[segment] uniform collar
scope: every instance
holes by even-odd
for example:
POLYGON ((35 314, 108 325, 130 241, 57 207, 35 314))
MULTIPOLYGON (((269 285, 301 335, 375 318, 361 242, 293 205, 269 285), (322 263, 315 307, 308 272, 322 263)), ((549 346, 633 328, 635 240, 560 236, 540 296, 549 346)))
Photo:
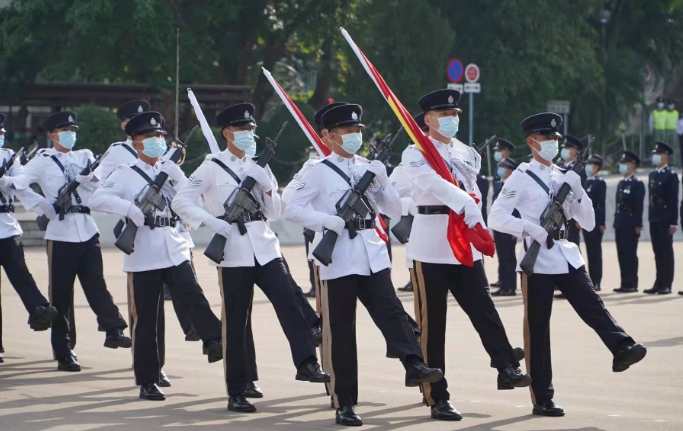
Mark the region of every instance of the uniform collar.
POLYGON ((656 171, 659 173, 666 169, 667 167, 668 169, 668 164, 666 165, 661 168, 657 168, 656 171))
POLYGON ((623 180, 627 181, 631 181, 636 179, 635 174, 631 174, 631 175, 623 180))
POLYGON ((535 171, 547 172, 551 172, 556 166, 552 163, 549 167, 541 163, 534 159, 532 159, 529 163, 530 167, 535 171))
POLYGON ((449 147, 453 147, 455 139, 453 137, 449 143, 444 143, 436 139, 431 136, 429 136, 430 141, 434 144, 437 149, 445 148, 449 147))
POLYGON ((152 166, 145 162, 139 159, 138 159, 135 164, 137 166, 145 172, 149 173, 150 172, 156 173, 158 171, 158 167, 159 163, 158 163, 154 166, 152 166))
POLYGON ((355 155, 351 158, 346 158, 342 157, 335 153, 331 153, 327 158, 329 161, 338 166, 344 166, 349 167, 355 164, 358 156, 356 155, 355 155))
POLYGON ((239 158, 232 153, 231 153, 229 149, 226 148, 223 152, 221 152, 219 157, 223 161, 227 163, 232 163, 236 164, 241 165, 247 162, 247 159, 250 157, 245 154, 245 156, 241 158, 239 158))

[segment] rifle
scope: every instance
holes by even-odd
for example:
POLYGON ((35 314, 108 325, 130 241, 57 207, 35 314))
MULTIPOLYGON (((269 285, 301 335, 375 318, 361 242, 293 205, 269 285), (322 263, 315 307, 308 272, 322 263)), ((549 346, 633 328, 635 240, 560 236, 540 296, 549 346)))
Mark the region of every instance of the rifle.
MULTIPOLYGON (((219 218, 230 224, 236 223, 239 229, 240 235, 245 235, 247 231, 244 219, 245 214, 254 215, 261 207, 251 194, 251 192, 256 184, 255 178, 247 176, 231 194, 224 203, 225 214, 219 218)), ((204 255, 218 264, 223 261, 225 247, 227 238, 221 235, 215 234, 205 250, 204 255)), ((284 130, 285 130, 289 122, 285 121, 274 140, 266 137, 266 147, 262 154, 260 154, 256 164, 262 168, 264 168, 275 153, 275 148, 284 130)))
POLYGON ((497 135, 494 134, 494 135, 484 141, 484 143, 478 147, 474 146, 474 144, 472 145, 478 153, 480 153, 489 146, 489 144, 497 139, 497 135))
MULTIPOLYGON (((169 176, 164 172, 160 172, 149 186, 145 194, 135 203, 145 216, 145 220, 152 230, 154 227, 154 210, 163 211, 166 207, 166 203, 160 193, 169 176)), ((134 250, 134 243, 139 227, 135 225, 132 221, 129 221, 115 242, 115 246, 129 256, 134 250)), ((182 149, 186 145, 178 143, 182 148, 175 148, 175 150, 168 160, 177 164, 183 155, 182 149)), ((196 125, 190 132, 184 143, 188 143, 196 131, 196 125)))
MULTIPOLYGON (((64 220, 65 216, 73 205, 72 202, 72 195, 81 184, 75 179, 60 188, 57 198, 53 204, 54 209, 59 216, 59 221, 64 220)), ((90 175, 99 165, 102 159, 102 155, 98 155, 92 163, 89 159, 85 168, 80 173, 81 176, 90 175)), ((37 217, 36 221, 41 231, 45 231, 47 228, 50 221, 44 214, 37 217)))
POLYGON ((27 153, 25 153, 21 156, 20 160, 20 164, 23 166, 27 164, 36 154, 39 148, 37 144, 27 153))
MULTIPOLYGON (((552 232, 560 227, 565 222, 565 217, 562 211, 562 206, 571 190, 569 184, 563 183, 557 194, 548 205, 540 217, 541 225, 548 233, 546 244, 549 249, 553 247, 554 242, 551 236, 552 232)), ((519 266, 527 276, 531 276, 535 273, 533 270, 539 254, 541 246, 539 242, 533 241, 519 266)), ((573 172, 580 174, 584 167, 583 160, 587 154, 594 140, 592 138, 588 145, 582 154, 578 154, 576 162, 572 168, 573 172)))
POLYGON ((15 162, 17 160, 21 160, 25 152, 24 147, 22 147, 13 157, 8 160, 3 161, 2 167, 1 165, 0 168, 0 177, 3 177, 11 168, 15 162))
MULTIPOLYGON (((349 231, 349 237, 352 239, 356 237, 357 232, 353 224, 354 217, 364 219, 370 213, 370 209, 367 204, 365 198, 365 193, 375 178, 375 174, 367 170, 363 176, 353 188, 348 190, 345 194, 336 204, 337 211, 337 215, 344 220, 346 227, 349 231)), ((339 236, 335 231, 327 230, 324 234, 322 239, 318 244, 312 253, 315 258, 324 265, 327 266, 331 263, 333 251, 339 236)), ((391 135, 387 136, 376 145, 371 148, 371 152, 367 159, 370 160, 378 160, 385 165, 389 159, 391 149, 396 140, 403 130, 402 127, 390 141, 391 135)))

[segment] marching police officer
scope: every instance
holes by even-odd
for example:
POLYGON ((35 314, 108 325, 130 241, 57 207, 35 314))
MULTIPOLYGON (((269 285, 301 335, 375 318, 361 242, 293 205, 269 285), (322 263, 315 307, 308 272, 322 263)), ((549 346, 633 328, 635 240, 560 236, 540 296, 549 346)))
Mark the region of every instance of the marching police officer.
MULTIPOLYGON (((505 159, 511 158, 512 153, 515 148, 514 144, 503 138, 498 138, 493 148, 494 152, 493 157, 497 164, 501 162, 505 159)), ((503 185, 500 177, 497 172, 494 174, 493 183, 494 192, 493 201, 497 198, 496 190, 501 191, 503 185)), ((490 283, 490 287, 494 287, 501 288, 501 283, 500 278, 496 282, 490 283)), ((498 254, 499 266, 501 256, 499 251, 498 254)), ((498 251, 498 243, 496 243, 496 248, 498 251)), ((494 242, 496 237, 494 232, 494 242)), ((500 292, 500 289, 496 292, 496 293, 500 292)))
POLYGON ((506 182, 501 192, 501 197, 494 202, 490 218, 491 228, 523 238, 524 246, 518 257, 520 263, 528 247, 535 241, 541 244, 533 275, 522 274, 522 288, 525 310, 524 332, 527 367, 532 376, 531 393, 533 405, 533 414, 547 416, 564 416, 564 410, 553 401, 552 372, 550 342, 550 320, 554 289, 557 285, 578 314, 601 338, 613 355, 613 372, 624 371, 644 358, 647 349, 641 344, 637 344, 613 319, 596 293, 585 270, 585 264, 576 244, 567 241, 567 223, 550 234, 540 225, 540 217, 563 183, 570 185, 572 193, 564 203, 562 210, 565 219, 574 218, 587 229, 594 228, 594 214, 591 201, 583 189, 580 176, 571 170, 564 173, 551 162, 557 154, 559 133, 558 129, 562 122, 562 117, 554 113, 541 113, 523 120, 520 126, 527 137, 527 145, 532 149, 534 161, 519 166, 506 182), (521 216, 520 220, 512 215, 513 209, 517 209, 521 216), (549 234, 553 241, 548 243, 549 234))
MULTIPOLYGON (((425 122, 429 129, 429 139, 459 183, 459 186, 445 181, 426 160, 420 149, 414 145, 408 146, 402 156, 402 166, 412 186, 411 196, 417 210, 406 252, 408 257, 413 260, 421 311, 416 318, 422 330, 421 347, 430 367, 445 369, 445 336, 448 292, 450 292, 468 315, 493 363, 497 364, 499 389, 529 386, 530 378, 521 372, 503 325, 490 296, 481 253, 473 248, 473 266, 463 265, 455 256, 448 239, 447 228, 450 210, 463 215, 465 224, 471 228, 484 222, 477 203, 481 195, 476 183, 476 177, 481 166, 481 157, 475 150, 455 138, 459 125, 459 103, 461 92, 454 90, 437 90, 422 97, 417 103, 425 114, 425 122)), ((461 416, 449 401, 448 382, 444 379, 423 385, 425 400, 430 407, 432 417, 439 420, 461 421, 461 416)))
POLYGON ((652 162, 654 169, 650 172, 648 185, 649 197, 649 205, 648 210, 651 240, 655 258, 656 270, 656 279, 652 288, 644 290, 644 293, 653 294, 670 294, 674 276, 674 261, 673 236, 677 229, 678 221, 678 204, 679 182, 677 174, 668 165, 669 159, 674 150, 668 145, 662 142, 656 142, 652 157, 652 162))
MULTIPOLYGON (((20 224, 13 216, 15 199, 10 188, 11 182, 3 176, 0 180, 0 264, 4 269, 10 282, 20 298, 29 315, 28 324, 35 331, 43 331, 48 329, 58 314, 57 309, 51 306, 38 288, 26 264, 21 239, 22 230, 20 224)), ((5 114, 0 114, 0 165, 5 166, 15 155, 12 150, 3 148, 5 141, 5 131, 3 124, 6 118, 5 114)), ((22 161, 16 158, 10 169, 4 173, 7 177, 18 176, 23 172, 22 161)), ((2 311, 0 305, 0 362, 3 362, 4 348, 2 344, 2 311)))
POLYGON ((73 292, 76 275, 78 277, 89 304, 97 316, 98 324, 106 330, 105 348, 131 348, 131 339, 123 335, 123 331, 127 326, 107 289, 103 274, 103 266, 98 229, 90 214, 89 199, 97 187, 97 178, 94 174, 80 175, 87 164, 94 162, 92 151, 85 149, 72 152, 77 136, 76 113, 69 111, 63 111, 50 115, 45 122, 45 129, 54 148, 41 150, 24 168, 24 172, 12 179, 12 185, 25 207, 47 217, 50 221, 46 231, 48 262, 50 277, 49 291, 51 302, 59 313, 52 326, 52 345, 60 371, 81 371, 80 365, 70 347, 70 316, 73 311, 73 292), (53 202, 58 198, 61 188, 75 179, 80 185, 71 195, 71 207, 65 208, 64 217, 57 217, 53 202), (29 187, 36 182, 45 196, 39 195, 29 187))
POLYGON ((635 170, 640 164, 640 158, 630 151, 625 151, 620 159, 619 172, 625 177, 618 184, 616 195, 616 206, 614 222, 616 244, 621 276, 621 286, 613 290, 619 293, 632 293, 638 291, 638 263, 637 248, 643 225, 642 221, 645 192, 645 186, 635 175, 635 170))
POLYGON ((602 240, 606 227, 606 183, 599 173, 603 165, 603 160, 601 156, 597 155, 590 155, 586 162, 585 171, 587 176, 586 185, 586 191, 592 202, 595 215, 595 228, 590 231, 583 229, 583 234, 586 245, 588 264, 588 271, 595 290, 600 292, 603 268, 602 257, 602 240))
MULTIPOLYGON (((493 296, 512 296, 516 295, 516 271, 517 263, 515 253, 517 238, 512 235, 494 230, 493 233, 499 265, 498 270, 499 290, 490 293, 493 296)), ((499 179, 494 185, 493 203, 498 199, 505 182, 517 168, 517 164, 512 158, 505 158, 499 162, 496 174, 499 179)), ((516 209, 512 214, 516 217, 520 217, 516 209)))

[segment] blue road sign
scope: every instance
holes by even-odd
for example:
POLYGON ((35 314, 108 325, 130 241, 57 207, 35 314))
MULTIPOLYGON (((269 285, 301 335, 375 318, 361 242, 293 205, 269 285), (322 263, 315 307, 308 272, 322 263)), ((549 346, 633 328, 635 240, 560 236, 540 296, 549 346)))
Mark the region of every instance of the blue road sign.
POLYGON ((462 81, 464 74, 464 68, 463 64, 461 60, 457 58, 453 58, 448 62, 447 69, 447 76, 450 82, 454 83, 458 83, 462 81))

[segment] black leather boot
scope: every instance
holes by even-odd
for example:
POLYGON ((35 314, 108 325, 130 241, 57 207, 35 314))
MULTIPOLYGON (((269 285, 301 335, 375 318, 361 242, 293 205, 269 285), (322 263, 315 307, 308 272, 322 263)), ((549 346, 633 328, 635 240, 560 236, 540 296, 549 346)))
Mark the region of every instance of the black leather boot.
POLYGON ((105 347, 113 349, 122 348, 131 348, 132 344, 131 338, 124 335, 121 328, 114 328, 106 332, 106 336, 104 344, 105 347))
POLYGON ((330 382, 330 376, 322 371, 318 362, 316 358, 316 360, 310 360, 306 361, 298 367, 297 372, 295 379, 301 381, 305 381, 313 383, 326 383, 330 382))
POLYGON ((154 401, 165 401, 165 395, 159 388, 156 383, 152 382, 141 386, 140 391, 139 397, 142 399, 154 401))
POLYGON ((508 390, 523 387, 528 387, 531 383, 531 378, 529 375, 525 374, 518 368, 509 365, 499 371, 497 383, 498 390, 508 390))
POLYGON ((534 404, 533 408, 532 413, 536 415, 556 417, 564 416, 564 412, 563 408, 557 405, 553 400, 551 400, 538 404, 534 404))
POLYGON ((163 370, 163 368, 160 372, 159 385, 157 386, 164 387, 171 387, 171 383, 170 380, 163 370))
POLYGON ((223 348, 222 341, 218 339, 212 340, 204 344, 204 351, 208 358, 208 362, 212 363, 220 361, 223 359, 223 348))
POLYGON ((58 312, 56 308, 52 306, 37 306, 31 314, 28 323, 31 329, 35 331, 44 331, 50 328, 53 321, 58 316, 58 312))
POLYGON ((449 421, 458 421, 462 420, 462 416, 451 404, 448 400, 441 400, 434 405, 430 407, 431 413, 431 417, 438 420, 449 421))
POLYGON ((58 358, 58 371, 76 372, 80 372, 81 368, 80 364, 79 364, 73 354, 69 354, 69 355, 63 358, 58 358))
POLYGON ((429 368, 423 361, 416 361, 409 364, 404 364, 406 369, 405 384, 406 387, 417 387, 424 383, 433 383, 443 379, 443 371, 437 368, 429 368))
POLYGON ((256 412, 256 407, 247 400, 245 396, 243 394, 233 397, 229 397, 229 400, 227 410, 244 413, 249 413, 256 412))
POLYGON ((253 382, 249 382, 246 387, 245 391, 243 392, 243 396, 246 398, 263 398, 263 393, 259 387, 253 382))
POLYGON ((613 372, 622 372, 628 369, 632 365, 642 360, 646 356, 647 352, 646 347, 639 343, 629 346, 624 346, 614 355, 613 364, 613 372))
POLYGON ((347 426, 361 426, 363 425, 361 417, 356 413, 353 406, 344 406, 336 410, 336 423, 340 425, 347 426))

